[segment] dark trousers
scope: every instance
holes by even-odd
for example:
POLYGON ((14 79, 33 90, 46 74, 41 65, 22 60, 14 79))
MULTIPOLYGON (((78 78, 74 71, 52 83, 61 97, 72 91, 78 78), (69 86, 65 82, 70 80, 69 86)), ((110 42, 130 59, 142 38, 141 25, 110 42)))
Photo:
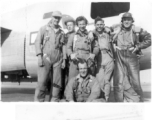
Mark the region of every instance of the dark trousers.
POLYGON ((64 69, 62 69, 62 86, 63 90, 62 88, 61 94, 62 98, 66 97, 64 95, 64 91, 68 82, 69 72, 69 62, 70 61, 66 60, 66 65, 64 69))
POLYGON ((126 50, 120 50, 122 51, 117 50, 115 54, 115 60, 114 77, 114 92, 115 100, 118 102, 123 102, 125 100, 134 102, 138 102, 140 97, 141 101, 143 98, 143 92, 140 83, 140 78, 139 73, 140 71, 139 60, 135 53, 130 52, 132 51, 126 50))

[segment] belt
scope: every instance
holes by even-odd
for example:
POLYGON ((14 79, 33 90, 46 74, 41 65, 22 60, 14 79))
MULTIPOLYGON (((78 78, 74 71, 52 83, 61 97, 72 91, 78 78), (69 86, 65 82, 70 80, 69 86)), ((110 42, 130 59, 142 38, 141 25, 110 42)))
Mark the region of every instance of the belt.
POLYGON ((115 46, 117 49, 122 50, 127 50, 132 47, 134 46, 115 46))
POLYGON ((89 54, 91 52, 87 50, 77 50, 76 53, 81 54, 89 54))

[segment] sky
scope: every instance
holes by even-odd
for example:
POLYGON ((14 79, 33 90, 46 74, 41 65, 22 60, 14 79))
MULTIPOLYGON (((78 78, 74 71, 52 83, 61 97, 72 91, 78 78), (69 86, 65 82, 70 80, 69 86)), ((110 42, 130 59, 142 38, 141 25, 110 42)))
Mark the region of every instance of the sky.
MULTIPOLYGON (((1 4, 1 14, 2 14, 15 10, 22 8, 29 5, 33 5, 32 4, 44 1, 49 1, 47 0, 0 0, 1 4)), ((53 0, 48 0, 51 1, 53 0)))
MULTIPOLYGON (((152 24, 151 26, 152 17, 151 13, 152 9, 152 2, 151 0, 124 0, 129 2, 131 1, 130 12, 132 13, 135 20, 135 24, 138 26, 142 26, 144 28, 148 31, 151 31, 152 33, 152 24)), ((27 6, 37 3, 49 1, 61 2, 62 1, 72 1, 70 0, 0 0, 1 4, 0 10, 1 14, 5 14, 5 13, 19 9, 24 7, 27 6)), ((108 25, 112 24, 110 23, 113 22, 114 24, 115 20, 117 24, 119 22, 122 15, 121 13, 119 16, 108 19, 105 19, 105 23, 108 25)), ((87 0, 87 2, 90 1, 96 1, 101 2, 101 0, 87 0)), ((79 2, 82 0, 71 0, 75 2, 79 2)), ((109 2, 113 2, 117 0, 108 0, 109 2)), ((118 0, 120 2, 125 1, 123 0, 118 0)), ((83 2, 86 2, 86 0, 83 0, 83 2)), ((91 19, 90 17, 90 22, 92 22, 91 19)), ((105 0, 102 0, 104 1, 105 1, 105 0)))

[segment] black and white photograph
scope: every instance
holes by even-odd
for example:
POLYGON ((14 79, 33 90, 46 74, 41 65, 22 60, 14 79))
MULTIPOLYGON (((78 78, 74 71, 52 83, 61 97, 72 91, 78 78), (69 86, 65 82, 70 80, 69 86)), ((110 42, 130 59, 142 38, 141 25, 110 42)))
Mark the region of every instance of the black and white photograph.
POLYGON ((151 39, 152 29, 151 25, 152 17, 151 18, 152 5, 151 1, 125 1, 49 1, 24 1, 11 0, 2 2, 1 9, 1 101, 4 102, 101 102, 113 102, 111 103, 120 102, 124 103, 129 102, 151 102, 151 39))
POLYGON ((152 15, 152 0, 121 0, 117 1, 113 0, 30 0, 0 0, 0 28, 1 32, 0 63, 1 67, 0 98, 0 119, 3 120, 152 120, 151 112, 152 108, 151 101, 151 53, 152 15))

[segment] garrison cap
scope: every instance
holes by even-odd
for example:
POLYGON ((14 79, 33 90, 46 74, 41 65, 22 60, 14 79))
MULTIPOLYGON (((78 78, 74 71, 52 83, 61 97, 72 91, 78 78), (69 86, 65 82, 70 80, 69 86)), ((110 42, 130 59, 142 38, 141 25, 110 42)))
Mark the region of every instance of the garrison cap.
POLYGON ((61 19, 62 15, 61 12, 57 11, 53 11, 52 15, 53 17, 57 16, 55 17, 60 17, 61 19))
POLYGON ((67 15, 62 19, 65 26, 66 26, 67 22, 73 22, 75 25, 75 21, 74 18, 70 17, 72 16, 67 15))

